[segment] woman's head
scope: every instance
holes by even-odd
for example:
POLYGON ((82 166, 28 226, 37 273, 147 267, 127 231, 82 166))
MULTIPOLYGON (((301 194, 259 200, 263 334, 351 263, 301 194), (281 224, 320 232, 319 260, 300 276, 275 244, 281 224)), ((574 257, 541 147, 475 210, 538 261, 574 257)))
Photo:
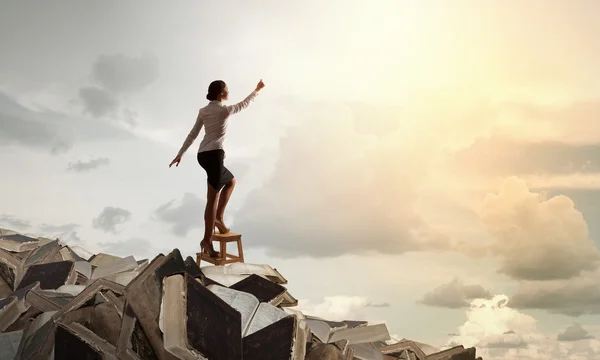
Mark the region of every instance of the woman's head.
POLYGON ((208 92, 206 98, 211 101, 217 100, 219 101, 228 99, 228 90, 227 86, 224 81, 220 80, 215 80, 209 85, 208 92))

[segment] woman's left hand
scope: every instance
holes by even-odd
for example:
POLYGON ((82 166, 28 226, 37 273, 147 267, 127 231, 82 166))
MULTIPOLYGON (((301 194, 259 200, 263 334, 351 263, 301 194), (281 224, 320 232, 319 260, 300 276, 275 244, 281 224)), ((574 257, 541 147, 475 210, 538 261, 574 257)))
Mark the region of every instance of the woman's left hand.
POLYGON ((181 158, 178 154, 178 156, 176 156, 174 160, 170 163, 169 168, 174 164, 175 164, 177 168, 181 160, 181 158))

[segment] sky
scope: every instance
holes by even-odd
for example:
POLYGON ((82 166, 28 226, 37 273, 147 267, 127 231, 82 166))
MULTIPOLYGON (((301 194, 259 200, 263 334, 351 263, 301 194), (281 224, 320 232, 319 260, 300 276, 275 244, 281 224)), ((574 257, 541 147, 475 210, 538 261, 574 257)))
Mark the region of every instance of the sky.
POLYGON ((360 319, 386 323, 395 339, 407 338, 442 348, 456 344, 475 347, 483 359, 600 359, 600 84, 600 3, 592 0, 568 1, 438 1, 428 0, 199 2, 57 0, 52 2, 0 0, 0 226, 36 236, 58 237, 65 243, 92 251, 145 258, 177 248, 189 256, 197 252, 202 235, 207 180, 195 157, 200 139, 188 150, 178 168, 168 167, 194 122, 211 80, 222 79, 229 85, 231 103, 244 99, 262 78, 266 86, 249 108, 231 118, 226 146, 226 164, 239 180, 224 218, 233 231, 242 233, 246 262, 273 265, 289 280, 288 288, 305 312, 333 319, 360 319))

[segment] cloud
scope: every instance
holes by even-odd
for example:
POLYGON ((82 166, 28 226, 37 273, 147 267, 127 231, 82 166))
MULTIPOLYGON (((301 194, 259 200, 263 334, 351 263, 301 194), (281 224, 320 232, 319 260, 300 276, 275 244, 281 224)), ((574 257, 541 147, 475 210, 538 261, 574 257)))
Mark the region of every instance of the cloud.
POLYGON ((466 313, 467 319, 465 323, 457 328, 460 335, 450 339, 459 343, 463 343, 466 347, 478 344, 499 344, 503 342, 507 344, 513 343, 516 344, 523 342, 527 342, 525 338, 521 338, 521 340, 515 340, 517 335, 522 336, 536 332, 536 325, 537 321, 532 317, 528 315, 520 313, 518 311, 507 306, 509 298, 504 295, 496 295, 489 299, 476 299, 472 301, 469 308, 466 313), (515 334, 508 334, 511 330, 515 334), (511 339, 505 341, 500 339, 511 339))
POLYGON ((80 88, 78 93, 83 103, 85 110, 94 117, 100 117, 108 115, 115 115, 116 112, 119 106, 119 101, 108 91, 97 87, 89 86, 87 87, 80 88))
POLYGON ((44 232, 67 232, 72 231, 77 228, 81 225, 70 223, 69 224, 57 225, 41 224, 39 227, 40 230, 44 232))
POLYGON ((38 226, 41 233, 44 237, 53 239, 58 238, 62 242, 67 244, 78 243, 82 241, 77 232, 76 229, 80 228, 80 225, 72 223, 58 225, 42 224, 38 226))
POLYGON ((5 226, 10 230, 30 234, 35 237, 40 236, 53 239, 56 238, 60 239, 63 243, 79 243, 81 240, 78 235, 76 229, 80 227, 78 224, 71 223, 58 225, 44 224, 36 225, 34 226, 30 221, 16 217, 12 215, 2 214, 0 217, 0 227, 5 226))
POLYGON ((391 306, 389 303, 385 302, 381 303, 369 303, 365 306, 367 307, 380 308, 387 308, 391 306))
POLYGON ((142 90, 156 80, 159 75, 159 60, 153 55, 145 54, 140 57, 132 57, 122 54, 115 54, 111 55, 100 55, 92 66, 92 72, 93 78, 101 84, 106 89, 114 93, 135 92, 142 90))
MULTIPOLYGON (((530 134, 537 138, 559 140, 563 142, 574 144, 594 144, 600 142, 600 125, 597 120, 600 115, 600 99, 595 99, 581 101, 576 101, 568 104, 556 106, 545 106, 536 104, 520 102, 504 103, 501 107, 501 115, 506 118, 510 118, 516 124, 527 127, 520 132, 522 138, 527 138, 530 134)), ((518 129, 513 129, 512 134, 519 134, 518 129)))
POLYGON ((578 323, 574 323, 566 328, 563 332, 558 334, 557 339, 558 341, 562 341, 569 342, 581 340, 592 339, 595 337, 591 335, 578 323))
MULTIPOLYGON (((21 108, 19 113, 7 113, 0 109, 0 144, 6 145, 15 144, 44 149, 54 154, 59 154, 68 151, 72 145, 72 141, 67 137, 62 135, 58 127, 50 122, 42 121, 39 118, 42 114, 31 111, 21 108)), ((0 107, 4 104, 0 100, 0 107)))
POLYGON ((0 217, 0 224, 1 224, 6 226, 12 230, 23 230, 31 228, 31 224, 29 221, 18 218, 13 215, 7 214, 1 214, 0 217))
POLYGON ((131 212, 125 209, 114 207, 107 206, 103 210, 93 221, 93 227, 107 232, 118 233, 117 226, 118 226, 123 224, 131 219, 131 212))
POLYGON ((137 126, 137 114, 130 109, 120 106, 126 94, 138 92, 150 85, 158 78, 159 70, 159 62, 155 56, 145 54, 140 57, 132 57, 122 54, 115 54, 111 55, 100 55, 92 66, 92 79, 100 85, 84 86, 79 89, 78 94, 85 112, 96 118, 102 118, 109 117, 113 119, 122 121, 132 126, 137 126))
POLYGON ((359 133, 366 134, 372 134, 381 137, 394 132, 399 128, 399 110, 397 109, 384 108, 379 106, 357 102, 350 102, 348 104, 354 115, 353 117, 355 130, 359 133))
POLYGON ((126 108, 122 108, 121 120, 128 124, 132 126, 136 126, 138 123, 138 114, 130 109, 126 108))
POLYGON ((133 135, 126 131, 103 121, 96 121, 92 119, 84 120, 64 113, 46 110, 32 110, 21 105, 14 99, 0 91, 0 146, 14 144, 36 149, 42 149, 50 152, 55 155, 65 153, 73 147, 75 138, 82 142, 91 142, 100 140, 119 141, 126 139, 132 139, 133 135))
POLYGON ((521 313, 508 305, 513 301, 504 295, 496 295, 490 300, 481 299, 473 300, 470 307, 466 312, 467 319, 464 324, 460 325, 456 336, 452 336, 448 341, 447 347, 452 343, 462 344, 466 347, 475 346, 477 350, 477 355, 487 360, 497 360, 520 359, 527 360, 550 359, 580 359, 595 360, 600 359, 600 348, 595 340, 587 340, 580 343, 567 344, 556 341, 557 336, 544 333, 537 329, 537 320, 531 316, 521 313))
POLYGON ((353 114, 347 106, 316 106, 311 117, 290 131, 281 139, 279 159, 272 174, 261 187, 253 191, 236 214, 234 228, 253 240, 250 244, 265 247, 270 255, 283 257, 306 256, 317 257, 338 256, 351 253, 360 254, 370 251, 391 254, 427 249, 441 249, 447 246, 445 237, 428 226, 415 211, 420 184, 427 175, 427 158, 419 157, 396 141, 379 141, 371 135, 357 133, 353 121, 353 114))
POLYGON ((535 142, 513 139, 507 137, 493 136, 494 137, 479 138, 469 147, 452 154, 449 160, 455 171, 463 173, 468 172, 488 176, 501 176, 535 174, 564 175, 575 173, 600 173, 600 144, 573 144, 556 141, 541 141, 535 142))
POLYGON ((492 297, 491 293, 480 285, 465 285, 458 278, 454 278, 451 282, 440 286, 425 294, 418 302, 428 306, 443 307, 454 309, 464 307, 468 307, 472 300, 477 299, 491 299, 492 297))
POLYGON ((78 161, 73 163, 69 163, 67 171, 80 172, 86 172, 97 168, 102 166, 106 166, 110 164, 110 159, 106 158, 96 158, 86 162, 82 161, 78 161))
POLYGON ((487 195, 479 212, 479 216, 493 240, 491 251, 501 259, 500 272, 518 280, 539 280, 568 279, 579 275, 584 271, 597 269, 600 259, 600 253, 589 237, 588 227, 582 213, 576 209, 572 200, 565 196, 557 196, 547 199, 544 194, 531 192, 525 182, 515 177, 509 177, 504 183, 499 193, 487 195))
POLYGON ((477 355, 487 360, 506 360, 511 359, 534 360, 544 359, 589 360, 600 360, 600 342, 591 338, 587 332, 575 331, 575 335, 585 337, 579 341, 559 341, 558 339, 561 335, 545 333, 537 329, 537 320, 531 316, 520 312, 510 306, 514 300, 504 295, 495 295, 490 299, 481 299, 473 300, 466 312, 466 321, 458 327, 458 332, 449 335, 446 348, 454 344, 462 344, 466 347, 475 346, 477 350, 477 355))
POLYGON ((491 349, 512 349, 527 348, 528 344, 525 340, 520 337, 515 333, 504 333, 501 335, 491 336, 483 342, 482 342, 477 345, 491 349))
POLYGON ((600 282, 600 271, 586 272, 580 276, 566 280, 538 281, 528 281, 520 282, 516 290, 511 299, 511 307, 519 309, 534 309, 545 310, 551 313, 561 314, 576 317, 586 314, 600 314, 600 287, 597 286, 600 282))
POLYGON ((197 228, 204 228, 204 221, 203 216, 206 204, 206 200, 200 198, 194 194, 190 193, 185 193, 180 202, 173 200, 166 203, 158 207, 154 212, 154 219, 171 225, 171 230, 176 236, 185 237, 190 230, 197 228))

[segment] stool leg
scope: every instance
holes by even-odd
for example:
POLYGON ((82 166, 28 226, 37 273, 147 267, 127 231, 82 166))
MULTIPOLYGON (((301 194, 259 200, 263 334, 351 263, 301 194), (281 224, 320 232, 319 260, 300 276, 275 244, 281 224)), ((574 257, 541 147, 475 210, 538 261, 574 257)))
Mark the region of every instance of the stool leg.
POLYGON ((242 242, 240 238, 237 242, 238 251, 238 255, 242 263, 243 261, 244 263, 244 255, 243 253, 242 242))
POLYGON ((227 244, 225 241, 221 241, 223 242, 220 242, 220 257, 222 260, 226 260, 227 258, 227 244))

